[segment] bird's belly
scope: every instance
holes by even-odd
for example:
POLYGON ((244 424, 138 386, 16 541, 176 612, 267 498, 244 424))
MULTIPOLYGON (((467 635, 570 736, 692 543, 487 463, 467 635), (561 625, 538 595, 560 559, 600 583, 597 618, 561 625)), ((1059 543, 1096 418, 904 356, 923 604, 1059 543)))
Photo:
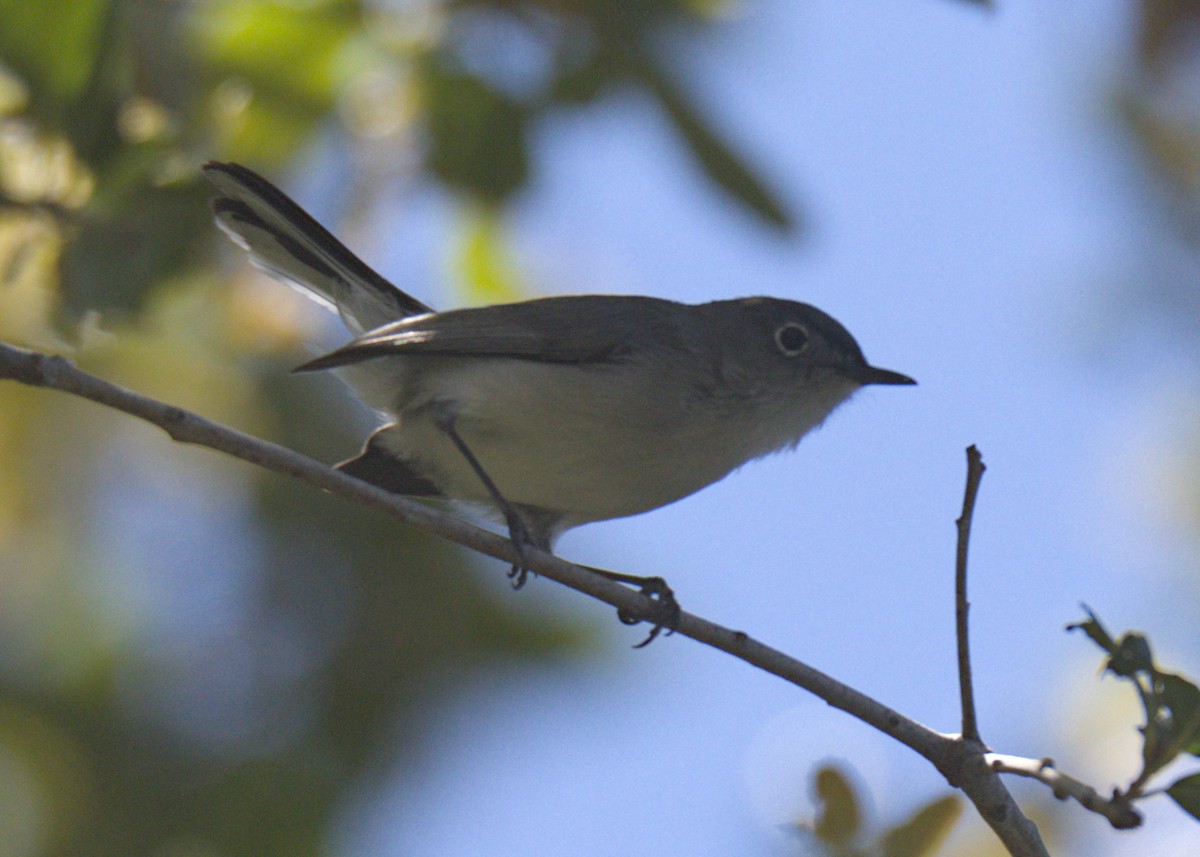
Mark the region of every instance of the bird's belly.
MULTIPOLYGON (((564 426, 560 420, 541 421, 532 414, 517 423, 481 425, 465 418, 458 426, 458 433, 508 502, 559 512, 575 523, 634 515, 673 502, 723 477, 740 462, 713 466, 711 455, 698 464, 695 446, 686 449, 661 436, 637 437, 620 430, 598 430, 594 427, 564 426)), ((421 473, 429 476, 447 495, 459 499, 486 502, 491 500, 481 478, 431 418, 408 419, 387 444, 421 473)))
POLYGON ((440 418, 452 414, 456 430, 508 502, 553 511, 573 524, 637 514, 673 502, 719 479, 751 456, 718 441, 725 432, 714 431, 707 418, 688 419, 688 408, 662 397, 681 396, 678 390, 635 391, 616 374, 602 370, 589 373, 577 367, 498 361, 504 372, 490 379, 477 371, 463 373, 461 380, 446 372, 437 378, 437 396, 424 400, 414 397, 399 415, 399 425, 388 434, 384 444, 452 498, 488 503, 491 499, 482 481, 440 426, 440 418))

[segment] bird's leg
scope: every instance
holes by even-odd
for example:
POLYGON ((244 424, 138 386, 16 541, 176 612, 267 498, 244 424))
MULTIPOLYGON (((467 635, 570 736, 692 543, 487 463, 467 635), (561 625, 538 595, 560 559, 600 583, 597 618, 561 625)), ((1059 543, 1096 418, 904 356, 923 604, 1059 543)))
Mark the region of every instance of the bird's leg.
POLYGON ((581 566, 611 581, 638 587, 640 593, 652 599, 656 606, 650 618, 645 620, 638 618, 623 610, 618 610, 618 617, 623 624, 632 625, 645 621, 653 621, 653 626, 645 640, 634 647, 641 648, 648 645, 665 629, 669 635, 677 629, 681 612, 681 608, 674 595, 673 591, 662 577, 654 576, 645 577, 618 573, 590 566, 581 566))
POLYGON ((517 510, 503 495, 470 448, 455 428, 455 414, 445 411, 437 414, 436 419, 439 428, 447 435, 477 475, 497 506, 505 516, 511 540, 518 555, 518 560, 507 573, 515 590, 523 587, 530 572, 528 552, 529 547, 544 547, 533 538, 528 526, 517 510))
MULTIPOLYGON (((506 519, 511 539, 518 554, 518 562, 513 565, 509 573, 514 589, 520 589, 525 583, 530 572, 528 550, 530 546, 548 550, 548 546, 534 538, 527 523, 517 510, 503 495, 477 458, 458 432, 455 425, 455 415, 447 410, 436 415, 437 426, 445 433, 474 471, 506 519)), ((681 610, 672 590, 663 578, 628 575, 588 566, 582 567, 611 581, 638 587, 639 592, 655 601, 656 608, 649 620, 654 625, 646 638, 634 648, 644 647, 657 638, 664 628, 671 634, 677 628, 681 610)), ((645 621, 619 609, 618 617, 623 623, 631 625, 645 621)))

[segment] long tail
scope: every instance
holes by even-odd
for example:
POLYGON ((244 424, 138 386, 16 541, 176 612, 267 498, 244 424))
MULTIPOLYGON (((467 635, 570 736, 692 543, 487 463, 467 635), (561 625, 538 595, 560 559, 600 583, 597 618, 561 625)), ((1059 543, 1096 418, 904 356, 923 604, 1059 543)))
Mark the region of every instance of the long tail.
POLYGON ((270 274, 300 286, 337 310, 348 327, 357 335, 409 316, 430 312, 431 308, 405 293, 370 268, 278 188, 248 168, 232 163, 208 162, 203 168, 204 174, 222 194, 212 202, 217 225, 249 253, 254 264, 270 274))

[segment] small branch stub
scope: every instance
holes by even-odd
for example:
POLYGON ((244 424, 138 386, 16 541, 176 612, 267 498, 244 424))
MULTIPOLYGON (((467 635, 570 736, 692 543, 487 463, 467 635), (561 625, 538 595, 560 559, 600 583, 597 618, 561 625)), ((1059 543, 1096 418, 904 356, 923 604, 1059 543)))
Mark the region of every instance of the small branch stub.
POLYGON ((1033 759, 1001 754, 988 754, 986 758, 992 769, 997 772, 1027 777, 1037 780, 1048 786, 1059 800, 1073 799, 1086 809, 1102 816, 1116 829, 1131 829, 1140 826, 1143 820, 1141 815, 1133 806, 1129 795, 1115 790, 1111 797, 1106 797, 1091 786, 1058 770, 1051 759, 1033 759))
POLYGON ((972 444, 966 449, 967 463, 967 477, 962 512, 956 523, 958 533, 956 561, 955 590, 955 606, 959 681, 962 713, 962 735, 965 740, 980 742, 973 690, 969 646, 967 583, 967 571, 969 540, 976 499, 985 468, 980 451, 972 444))

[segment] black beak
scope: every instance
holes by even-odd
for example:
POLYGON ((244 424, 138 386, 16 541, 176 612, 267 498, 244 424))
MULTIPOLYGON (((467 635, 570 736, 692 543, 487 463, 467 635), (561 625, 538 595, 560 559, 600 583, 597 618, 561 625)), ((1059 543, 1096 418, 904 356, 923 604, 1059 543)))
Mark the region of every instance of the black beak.
POLYGON ((853 367, 847 374, 854 380, 864 385, 874 384, 883 385, 913 385, 918 382, 908 376, 897 372, 868 365, 853 367))

